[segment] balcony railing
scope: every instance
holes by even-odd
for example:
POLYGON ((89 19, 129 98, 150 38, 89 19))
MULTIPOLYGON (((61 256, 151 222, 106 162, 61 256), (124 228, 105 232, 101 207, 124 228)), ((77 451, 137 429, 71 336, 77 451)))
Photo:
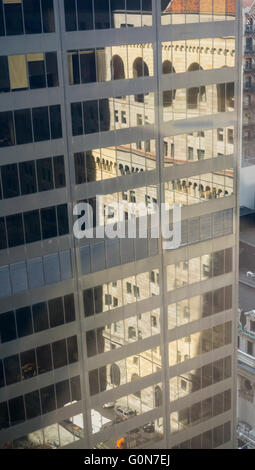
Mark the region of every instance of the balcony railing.
POLYGON ((253 368, 254 368, 254 375, 255 373, 255 357, 249 355, 242 351, 238 350, 238 361, 239 361, 253 368))

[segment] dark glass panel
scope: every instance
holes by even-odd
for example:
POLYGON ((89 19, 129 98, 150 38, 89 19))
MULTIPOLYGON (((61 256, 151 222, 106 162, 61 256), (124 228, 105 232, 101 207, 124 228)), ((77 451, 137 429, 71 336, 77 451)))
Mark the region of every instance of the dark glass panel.
POLYGON ((2 186, 3 188, 3 197, 6 198, 16 197, 20 195, 17 164, 10 164, 9 165, 5 165, 1 167, 2 186))
POLYGON ((98 29, 105 29, 110 28, 109 6, 109 0, 94 0, 95 21, 95 28, 98 29))
POLYGON ((80 377, 78 376, 74 377, 72 377, 70 381, 71 383, 71 389, 72 401, 80 401, 81 399, 81 392, 80 381, 80 377))
POLYGON ((86 0, 86 2, 83 1, 85 0, 77 0, 78 21, 78 29, 80 30, 84 30, 93 29, 93 17, 92 4, 92 0, 86 0))
POLYGON ((16 136, 16 143, 19 144, 24 144, 29 143, 33 141, 32 132, 31 113, 30 109, 21 109, 23 110, 18 110, 14 111, 15 126, 16 136))
MULTIPOLYGON (((6 56, 0 56, 0 92, 9 92, 10 90, 9 72, 8 61, 8 57, 6 56)), ((1 4, 0 6, 0 11, 1 9, 1 4)))
POLYGON ((83 295, 84 311, 85 317, 88 317, 94 315, 94 306, 93 293, 93 289, 88 289, 83 291, 83 295))
POLYGON ((58 382, 56 385, 56 392, 57 404, 57 408, 59 408, 64 407, 64 405, 71 402, 71 397, 69 384, 69 380, 63 380, 65 381, 58 382))
POLYGON ((41 411, 40 402, 39 391, 37 390, 27 394, 24 396, 25 402, 26 415, 27 419, 31 419, 41 415, 41 411))
POLYGON ((19 357, 18 355, 14 355, 4 359, 4 368, 5 372, 6 384, 9 385, 17 382, 21 380, 21 376, 20 365, 19 357))
POLYGON ((46 52, 45 55, 46 66, 47 86, 50 87, 56 87, 59 85, 58 74, 58 73, 57 52, 46 52))
POLYGON ((83 103, 83 109, 84 117, 83 115, 84 121, 84 130, 85 134, 94 133, 95 133, 99 132, 98 113, 98 101, 96 100, 92 100, 83 103))
POLYGON ((62 298, 61 297, 59 298, 53 299, 48 302, 49 309, 50 327, 55 327, 64 324, 64 314, 62 298))
POLYGON ((39 141, 49 140, 50 138, 49 120, 48 111, 48 107, 40 107, 36 108, 33 108, 32 111, 33 123, 34 139, 36 142, 39 141))
POLYGON ((9 311, 11 312, 7 312, 0 315, 0 342, 3 343, 14 340, 17 336, 16 329, 15 320, 15 316, 13 311, 9 311))
POLYGON ((54 385, 50 385, 41 389, 40 390, 41 399, 42 411, 43 414, 54 411, 56 409, 56 405, 55 394, 54 385))
POLYGON ((40 214, 41 214, 42 234, 43 239, 51 238, 57 236, 57 228, 56 213, 55 206, 53 206, 53 207, 41 209, 40 214))
POLYGON ((53 0, 41 0, 42 15, 43 23, 43 31, 46 33, 55 32, 55 24, 54 13, 53 0))
POLYGON ((109 103, 108 99, 103 99, 99 100, 99 106, 100 126, 100 130, 101 132, 110 130, 110 112, 109 103))
POLYGON ((23 230, 22 215, 20 214, 15 214, 17 215, 8 216, 7 215, 6 220, 8 239, 8 243, 9 247, 12 247, 24 244, 24 235, 23 230))
POLYGON ((24 352, 20 354, 21 365, 22 377, 23 380, 29 379, 37 375, 37 368, 36 363, 35 350, 33 349, 24 352))
POLYGON ((76 4, 75 0, 64 0, 65 18, 66 31, 72 31, 77 30, 76 10, 76 4))
POLYGON ((10 111, 6 112, 1 112, 0 115, 0 147, 15 145, 14 122, 13 124, 13 113, 10 111))
POLYGON ((52 345, 53 359, 54 369, 61 367, 63 367, 67 365, 67 354, 66 345, 66 341, 65 339, 53 343, 52 345))
POLYGON ((38 347, 36 350, 37 362, 38 370, 38 374, 41 374, 49 371, 52 370, 52 362, 51 349, 50 345, 43 345, 45 346, 38 347))
POLYGON ((69 233, 69 229, 68 216, 67 204, 65 204, 57 206, 57 210, 58 230, 58 234, 60 235, 64 235, 69 233))
POLYGON ((32 306, 34 329, 35 332, 39 332, 45 330, 49 328, 49 324, 47 307, 47 303, 46 302, 42 302, 32 306))
POLYGON ((1 403, 0 404, 0 429, 8 428, 9 426, 9 416, 7 402, 3 402, 1 403))
POLYGON ((25 233, 25 237, 26 243, 30 243, 35 242, 41 240, 41 230, 40 225, 39 210, 34 210, 36 211, 30 211, 23 214, 25 233))
POLYGON ((19 173, 20 177, 21 193, 23 195, 34 193, 37 191, 36 177, 35 166, 35 162, 33 161, 27 161, 29 162, 25 162, 19 163, 19 173))
POLYGON ((0 0, 0 36, 4 36, 5 34, 4 21, 3 4, 2 0, 0 0))
POLYGON ((50 117, 51 135, 51 139, 57 139, 62 138, 62 128, 61 113, 61 109, 60 105, 53 105, 55 106, 50 106, 50 117))
POLYGON ((17 326, 18 336, 21 337, 29 335, 33 333, 32 319, 31 312, 31 308, 29 307, 24 307, 17 310, 16 311, 16 318, 17 326))
POLYGON ((8 405, 9 405, 9 409, 11 425, 13 426, 25 421, 24 401, 22 396, 20 396, 13 399, 9 400, 8 405))
POLYGON ((64 187, 66 186, 65 171, 64 156, 57 156, 53 158, 54 176, 55 184, 55 188, 59 188, 64 187))
POLYGON ((0 360, 0 388, 5 386, 4 377, 3 362, 4 361, 0 360))
POLYGON ((45 88, 46 86, 46 82, 45 67, 44 58, 43 54, 29 54, 27 62, 28 66, 29 80, 30 88, 32 89, 45 88))
POLYGON ((69 63, 69 83, 72 85, 76 84, 80 84, 81 80, 80 75, 79 56, 79 51, 69 51, 68 57, 69 63))
POLYGON ((74 296, 73 294, 69 294, 69 295, 64 296, 65 317, 65 321, 66 323, 71 322, 75 320, 75 311, 74 296))
POLYGON ((45 158, 36 161, 37 172, 38 186, 39 191, 51 190, 54 186, 53 185, 53 178, 52 163, 52 159, 50 158, 45 158))
POLYGON ((25 32, 28 34, 37 34, 42 32, 41 16, 40 7, 40 0, 23 0, 24 24, 25 22, 25 32))
POLYGON ((7 247, 7 245, 6 230, 4 217, 1 217, 0 220, 0 250, 8 248, 7 247))
POLYGON ((21 1, 18 1, 14 3, 5 3, 4 6, 5 17, 6 31, 7 35, 14 35, 23 34, 23 29, 22 10, 22 6, 21 1))
POLYGON ((82 82, 83 83, 96 82, 96 69, 95 50, 93 49, 89 50, 80 51, 79 55, 80 59, 81 83, 82 82))
POLYGON ((76 184, 79 184, 86 183, 86 179, 85 162, 85 156, 84 152, 74 153, 75 174, 75 180, 76 184))
POLYGON ((82 110, 81 103, 79 102, 75 103, 71 103, 72 126, 72 135, 74 136, 83 134, 83 129, 82 114, 82 110))
POLYGON ((72 337, 67 338, 68 360, 70 364, 78 361, 78 351, 77 338, 76 336, 72 336, 72 337))

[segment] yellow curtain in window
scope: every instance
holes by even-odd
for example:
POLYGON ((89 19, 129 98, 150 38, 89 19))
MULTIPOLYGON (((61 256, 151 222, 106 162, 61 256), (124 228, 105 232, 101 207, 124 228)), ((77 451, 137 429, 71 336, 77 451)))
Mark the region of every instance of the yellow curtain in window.
POLYGON ((9 70, 10 81, 11 87, 12 90, 17 89, 28 88, 28 82, 27 71, 26 60, 25 55, 10 55, 12 56, 8 56, 9 70))

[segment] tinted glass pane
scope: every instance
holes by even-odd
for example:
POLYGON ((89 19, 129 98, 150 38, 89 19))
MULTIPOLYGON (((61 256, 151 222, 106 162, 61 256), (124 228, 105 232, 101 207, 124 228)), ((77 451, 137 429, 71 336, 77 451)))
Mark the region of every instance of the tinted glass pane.
POLYGON ((42 31, 41 19, 40 6, 40 0, 23 0, 24 24, 25 22, 25 32, 28 34, 32 34, 41 33, 42 31))
POLYGON ((24 396, 25 403, 26 415, 27 419, 31 419, 36 417, 40 415, 41 413, 39 391, 36 390, 36 391, 29 393, 24 396))
POLYGON ((16 311, 16 318, 17 326, 18 336, 21 337, 32 334, 33 333, 32 320, 31 311, 30 307, 25 307, 17 310, 16 311))
POLYGON ((45 72, 44 55, 42 54, 30 54, 26 57, 28 57, 27 62, 28 66, 29 80, 30 88, 33 89, 42 88, 46 87, 46 77, 45 72))
POLYGON ((16 143, 18 144, 22 144, 29 143, 33 141, 32 134, 31 118, 31 114, 30 109, 23 109, 25 110, 20 110, 14 111, 15 124, 16 136, 16 143))
POLYGON ((33 124, 34 136, 34 140, 37 141, 49 140, 50 138, 49 122, 48 111, 48 107, 41 107, 37 108, 33 108, 32 110, 33 124))
POLYGON ((75 320, 75 311, 74 298, 73 294, 69 294, 71 295, 66 295, 64 298, 65 317, 65 322, 70 322, 75 320))
POLYGON ((20 364, 18 355, 14 355, 4 359, 4 367, 6 380, 6 384, 9 385, 16 382, 20 381, 21 379, 20 364))
POLYGON ((94 0, 95 20, 95 28, 98 29, 105 29, 110 27, 109 8, 109 0, 94 0))
POLYGON ((10 341, 16 339, 17 336, 16 331, 15 318, 14 313, 15 312, 11 311, 10 312, 4 313, 0 315, 0 340, 2 343, 10 341))
POLYGON ((6 221, 8 238, 8 243, 9 247, 20 245, 24 243, 24 238, 23 227, 22 216, 21 214, 17 214, 15 215, 6 217, 6 221))
POLYGON ((37 362, 38 368, 38 373, 41 374, 48 371, 52 370, 52 364, 51 349, 50 345, 46 345, 40 347, 36 349, 37 362))
POLYGON ((42 12, 43 24, 43 31, 46 32, 54 32, 55 30, 54 10, 53 5, 53 0, 42 0, 41 3, 42 12))
POLYGON ((51 327, 55 327, 59 325, 64 324, 64 312, 62 299, 61 297, 59 298, 48 301, 49 310, 50 326, 51 327))
POLYGON ((7 402, 4 402, 0 403, 0 429, 8 428, 9 426, 9 415, 8 411, 7 402))
POLYGON ((54 176, 55 184, 55 188, 58 188, 65 187, 66 184, 65 173, 64 157, 62 156, 58 156, 53 158, 54 176))
POLYGON ((2 184, 3 190, 3 197, 5 198, 9 198, 19 196, 20 192, 19 187, 18 175, 17 166, 16 164, 12 164, 8 165, 5 165, 1 167, 2 184))
POLYGON ((65 340, 61 340, 52 344, 53 360, 54 368, 58 368, 67 365, 67 359, 66 342, 65 340))
POLYGON ((96 66, 95 55, 95 51, 93 48, 92 50, 80 51, 79 58, 80 56, 81 83, 85 83, 94 82, 96 81, 96 66))
POLYGON ((7 247, 7 241, 6 234, 5 221, 3 217, 1 218, 0 219, 0 250, 8 248, 7 247))
POLYGON ((7 35, 12 35, 23 34, 23 28, 22 11, 22 7, 21 2, 18 2, 14 3, 5 3, 4 7, 5 17, 6 31, 7 35))
POLYGON ((67 338, 68 357, 68 359, 69 364, 72 363, 76 362, 78 359, 78 353, 77 338, 76 336, 72 336, 74 337, 67 338))
MULTIPOLYGON (((0 92, 9 92, 10 90, 9 71, 8 64, 8 60, 7 56, 0 56, 0 92)), ((1 4, 0 6, 0 11, 1 9, 1 4)))
POLYGON ((62 130, 61 113, 61 109, 59 105, 55 105, 57 106, 50 106, 50 115, 51 135, 51 139, 55 139, 62 138, 62 130))
POLYGON ((74 136, 83 134, 82 114, 82 110, 81 103, 77 102, 79 103, 71 103, 71 107, 72 125, 72 135, 74 136))
POLYGON ((0 147, 15 145, 14 125, 13 124, 13 114, 10 110, 9 112, 1 112, 0 115, 0 147))
POLYGON ((55 52, 47 52, 45 55, 46 66, 47 82, 47 86, 50 87, 55 87, 59 85, 58 76, 57 57, 57 53, 55 52))
POLYGON ((51 207, 49 208, 41 209, 40 213, 41 213, 42 234, 43 239, 49 238, 57 236, 57 231, 56 214, 55 207, 51 207))
POLYGON ((37 172, 38 186, 39 191, 43 191, 53 189, 53 178, 52 163, 52 159, 50 158, 44 158, 46 159, 41 159, 36 161, 37 172))
POLYGON ((56 384, 56 392, 57 404, 57 408, 60 408, 64 406, 65 404, 70 402, 71 401, 71 397, 69 384, 69 380, 65 380, 56 384))
POLYGON ((39 210, 34 210, 36 211, 32 211, 24 213, 23 216, 24 220, 25 236, 26 243, 31 243, 36 241, 41 240, 41 232, 39 214, 39 210))
POLYGON ((39 303, 32 306, 33 321, 34 327, 34 331, 37 332, 42 331, 49 328, 48 314, 46 301, 45 302, 39 303))
MULTIPOLYGON (((0 387, 6 386, 5 385, 4 378, 3 363, 1 359, 0 362, 0 387)), ((1 410, 0 413, 1 415, 1 410)))
POLYGON ((80 381, 80 377, 78 376, 74 377, 72 377, 70 381, 71 383, 71 389, 72 401, 76 400, 77 401, 81 400, 81 394, 80 381))
POLYGON ((57 213, 58 227, 58 231, 59 235, 63 235, 69 233, 68 215, 67 206, 66 204, 58 206, 57 207, 57 213))
POLYGON ((65 19, 66 31, 70 31, 77 30, 76 11, 76 4, 75 0, 64 0, 65 15, 65 19))
POLYGON ((21 396, 8 401, 9 408, 9 412, 10 414, 11 426, 16 425, 24 421, 25 417, 24 404, 23 397, 21 396))
POLYGON ((78 28, 79 30, 83 30, 92 29, 93 27, 93 21, 92 4, 92 0, 87 0, 85 3, 84 0, 77 0, 78 21, 78 28))
POLYGON ((83 103, 84 123, 84 129, 85 133, 94 133, 99 132, 98 113, 98 104, 97 100, 92 100, 83 103))
POLYGON ((33 377, 37 375, 37 368, 36 363, 35 350, 33 349, 21 353, 20 356, 21 363, 22 379, 25 380, 33 377))
POLYGON ((35 166, 35 162, 33 161, 27 161, 29 162, 25 162, 19 163, 19 174, 20 176, 21 194, 24 195, 33 193, 37 191, 36 177, 35 166))
POLYGON ((4 21, 3 8, 3 4, 2 0, 0 0, 0 36, 5 35, 4 21))
POLYGON ((44 388, 43 387, 40 391, 41 398, 42 412, 43 414, 46 413, 50 412, 56 409, 55 393, 54 386, 52 385, 49 386, 44 388))

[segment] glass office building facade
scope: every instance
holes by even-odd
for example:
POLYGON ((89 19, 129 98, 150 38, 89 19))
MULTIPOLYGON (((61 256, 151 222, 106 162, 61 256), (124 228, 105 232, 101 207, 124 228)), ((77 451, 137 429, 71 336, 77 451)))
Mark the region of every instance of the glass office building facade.
POLYGON ((128 448, 229 448, 234 447, 235 419, 236 279, 238 227, 238 123, 237 94, 239 87, 236 56, 239 17, 235 0, 20 0, 14 1, 0 0, 0 39, 2 54, 0 58, 0 206, 0 447, 5 448, 117 448, 121 439, 128 448), (181 204, 181 243, 175 250, 163 250, 162 237, 153 238, 149 230, 146 238, 108 238, 76 239, 73 235, 73 205, 79 202, 87 202, 95 209, 96 195, 103 197, 104 214, 94 213, 94 226, 100 217, 106 226, 113 226, 118 202, 123 204, 127 220, 129 203, 144 203, 149 215, 156 204, 167 203, 171 213, 175 204, 181 204))

